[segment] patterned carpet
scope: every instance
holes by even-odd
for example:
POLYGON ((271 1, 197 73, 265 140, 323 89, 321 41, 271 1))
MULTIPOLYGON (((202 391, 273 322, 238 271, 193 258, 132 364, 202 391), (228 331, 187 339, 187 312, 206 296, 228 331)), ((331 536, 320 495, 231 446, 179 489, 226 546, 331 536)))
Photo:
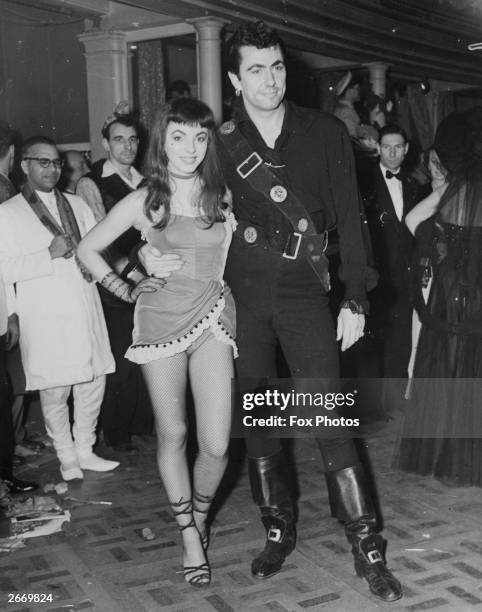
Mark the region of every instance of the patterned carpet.
MULTIPOLYGON (((319 611, 354 612, 390 609, 463 611, 482 608, 482 500, 479 488, 451 489, 431 479, 406 475, 391 468, 398 424, 394 421, 381 431, 360 442, 371 463, 388 542, 387 561, 404 585, 404 599, 385 605, 370 595, 365 581, 356 577, 342 527, 330 515, 318 452, 312 440, 297 439, 292 450, 296 458, 299 495, 298 545, 279 574, 264 582, 250 576, 250 561, 263 544, 263 529, 250 497, 242 444, 233 442, 232 460, 223 483, 214 518, 209 556, 214 578, 209 588, 196 589, 185 583, 182 573, 180 540, 155 468, 155 440, 135 440, 140 449, 139 455, 119 455, 122 465, 112 473, 87 472, 84 481, 69 486, 67 493, 58 497, 60 505, 71 510, 72 520, 61 533, 28 540, 25 548, 0 555, 0 609, 8 612, 86 610, 102 612, 207 611, 229 612, 234 611, 270 612, 319 611), (36 604, 8 602, 8 594, 47 594, 53 601, 36 604), (145 528, 152 530, 154 539, 145 539, 145 528), (112 502, 98 505, 92 501, 112 502)), ((51 448, 36 455, 18 472, 18 477, 35 478, 43 484, 60 481, 60 474, 51 448)), ((100 446, 99 454, 116 456, 100 446)))

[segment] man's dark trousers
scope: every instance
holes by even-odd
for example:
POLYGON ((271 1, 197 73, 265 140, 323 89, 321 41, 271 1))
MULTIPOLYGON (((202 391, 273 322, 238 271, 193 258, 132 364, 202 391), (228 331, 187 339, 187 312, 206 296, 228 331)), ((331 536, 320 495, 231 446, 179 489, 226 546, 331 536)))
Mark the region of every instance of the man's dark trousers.
MULTIPOLYGON (((276 359, 278 342, 293 378, 312 378, 328 380, 337 386, 339 377, 339 360, 333 319, 329 307, 329 300, 319 281, 305 260, 290 261, 283 258, 280 253, 259 247, 249 247, 235 237, 231 246, 225 277, 236 300, 237 324, 237 341, 239 356, 236 361, 237 378, 258 380, 278 378, 276 359)), ((353 442, 349 436, 336 437, 329 434, 317 439, 327 471, 340 470, 359 461, 353 442)), ((257 457, 275 454, 280 448, 279 439, 256 435, 246 428, 248 456, 257 457)), ((337 391, 333 388, 322 391, 337 391)))

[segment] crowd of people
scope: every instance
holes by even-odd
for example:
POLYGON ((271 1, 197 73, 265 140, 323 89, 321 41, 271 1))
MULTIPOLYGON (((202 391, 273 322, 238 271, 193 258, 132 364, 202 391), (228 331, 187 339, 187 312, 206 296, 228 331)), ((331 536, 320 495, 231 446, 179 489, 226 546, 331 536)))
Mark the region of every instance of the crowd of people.
MULTIPOLYGON (((396 462, 400 469, 435 475, 452 484, 481 484, 482 448, 478 439, 477 380, 480 373, 481 254, 482 114, 480 109, 446 118, 439 128, 434 145, 427 153, 427 182, 423 185, 403 170, 409 143, 402 127, 360 125, 353 105, 359 96, 358 85, 346 77, 339 87, 336 116, 302 108, 285 99, 286 75, 285 48, 278 34, 261 21, 239 27, 228 43, 227 72, 235 94, 232 118, 216 130, 212 111, 177 83, 149 131, 149 144, 142 176, 135 166, 140 130, 128 107, 121 105, 105 120, 101 135, 106 157, 90 166, 79 152, 59 153, 55 142, 43 136, 28 138, 19 151, 24 179, 19 192, 9 180, 15 153, 14 132, 0 125, 0 476, 12 493, 35 490, 36 483, 19 480, 12 475, 16 438, 11 375, 6 371, 17 342, 20 348, 17 363, 25 378, 14 398, 38 390, 44 423, 66 481, 82 478, 85 470, 112 471, 120 464, 94 453, 98 434, 117 452, 136 452, 131 436, 156 434, 158 471, 182 539, 184 579, 195 588, 210 585, 209 512, 228 461, 229 442, 237 407, 232 410, 231 381, 235 377, 252 391, 280 377, 280 352, 297 393, 338 391, 340 384, 340 355, 351 354, 360 367, 373 359, 375 375, 384 381, 374 419, 386 420, 395 408, 405 407, 405 421, 396 462), (186 453, 188 428, 187 385, 192 391, 198 452, 191 472, 186 453), (337 268, 344 294, 332 291, 326 241, 336 233, 337 268), (463 394, 464 412, 455 414, 454 406, 463 394), (469 377, 473 384, 455 384, 469 377)), ((402 596, 401 584, 388 568, 371 487, 348 428, 314 434, 322 458, 332 514, 343 524, 357 571, 378 599, 393 602, 402 596)), ((245 431, 251 492, 267 534, 264 549, 253 559, 251 571, 260 580, 275 575, 296 545, 296 515, 293 487, 283 446, 276 433, 248 427, 245 431)))

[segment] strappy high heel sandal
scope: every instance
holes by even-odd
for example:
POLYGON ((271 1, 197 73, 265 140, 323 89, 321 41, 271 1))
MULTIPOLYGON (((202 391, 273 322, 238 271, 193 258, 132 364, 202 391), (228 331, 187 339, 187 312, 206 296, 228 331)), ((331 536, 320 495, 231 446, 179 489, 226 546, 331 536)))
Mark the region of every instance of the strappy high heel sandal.
MULTIPOLYGON (((180 533, 187 529, 192 528, 197 529, 192 512, 193 512, 193 504, 191 499, 170 504, 172 509, 173 515, 178 525, 178 529, 180 533), (190 520, 184 525, 179 525, 178 517, 183 516, 183 515, 190 516, 190 520)), ((191 585, 198 588, 204 587, 209 585, 211 581, 211 570, 208 562, 206 560, 204 563, 194 566, 183 566, 183 572, 185 580, 191 585)))
MULTIPOLYGON (((202 494, 197 491, 193 491, 193 511, 201 514, 205 514, 207 521, 207 516, 209 512, 214 496, 209 496, 202 494), (199 504, 207 504, 207 508, 203 509, 199 508, 199 504)), ((210 536, 210 532, 205 521, 203 533, 200 532, 201 542, 204 550, 206 553, 209 546, 210 536)))

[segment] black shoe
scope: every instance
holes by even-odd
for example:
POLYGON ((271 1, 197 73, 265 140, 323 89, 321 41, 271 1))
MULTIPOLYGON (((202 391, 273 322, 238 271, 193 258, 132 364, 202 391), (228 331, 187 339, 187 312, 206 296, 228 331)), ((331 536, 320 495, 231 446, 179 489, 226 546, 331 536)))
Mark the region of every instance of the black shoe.
POLYGON ((4 478, 3 481, 11 494, 15 494, 28 492, 36 490, 38 488, 38 484, 34 482, 28 481, 23 481, 16 478, 12 476, 13 477, 8 478, 4 478))
MULTIPOLYGON (((184 565, 183 571, 185 580, 188 584, 197 588, 207 587, 211 582, 211 568, 205 556, 205 561, 199 565, 193 566, 188 566, 184 565)), ((197 529, 193 515, 193 505, 192 500, 184 500, 179 502, 171 504, 172 511, 178 525, 178 529, 181 533, 187 529, 195 529, 198 534, 197 529)))
POLYGON ((272 516, 267 518, 267 516, 262 519, 267 532, 267 538, 265 548, 253 561, 251 567, 251 571, 253 576, 259 579, 267 579, 279 572, 287 556, 295 549, 296 537, 294 525, 292 521, 287 521, 281 518, 272 516))
POLYGON ((403 594, 401 584, 390 571, 387 567, 385 561, 384 552, 385 544, 382 536, 376 534, 372 534, 353 543, 352 550, 354 556, 355 568, 357 575, 366 579, 368 583, 371 593, 383 601, 392 602, 401 598, 403 594))
POLYGON ((396 601, 402 597, 402 588, 399 582, 386 566, 384 553, 385 543, 382 537, 375 532, 377 521, 365 473, 362 465, 358 464, 341 470, 326 473, 326 477, 333 516, 344 522, 347 539, 352 546, 356 573, 367 580, 371 593, 380 599, 389 602, 396 601))
POLYGON ((286 558, 295 549, 296 539, 293 503, 291 499, 290 484, 282 450, 274 455, 248 459, 248 465, 251 489, 253 499, 260 508, 263 524, 266 530, 267 539, 264 550, 253 560, 251 568, 252 575, 259 579, 266 579, 279 572, 286 558))

